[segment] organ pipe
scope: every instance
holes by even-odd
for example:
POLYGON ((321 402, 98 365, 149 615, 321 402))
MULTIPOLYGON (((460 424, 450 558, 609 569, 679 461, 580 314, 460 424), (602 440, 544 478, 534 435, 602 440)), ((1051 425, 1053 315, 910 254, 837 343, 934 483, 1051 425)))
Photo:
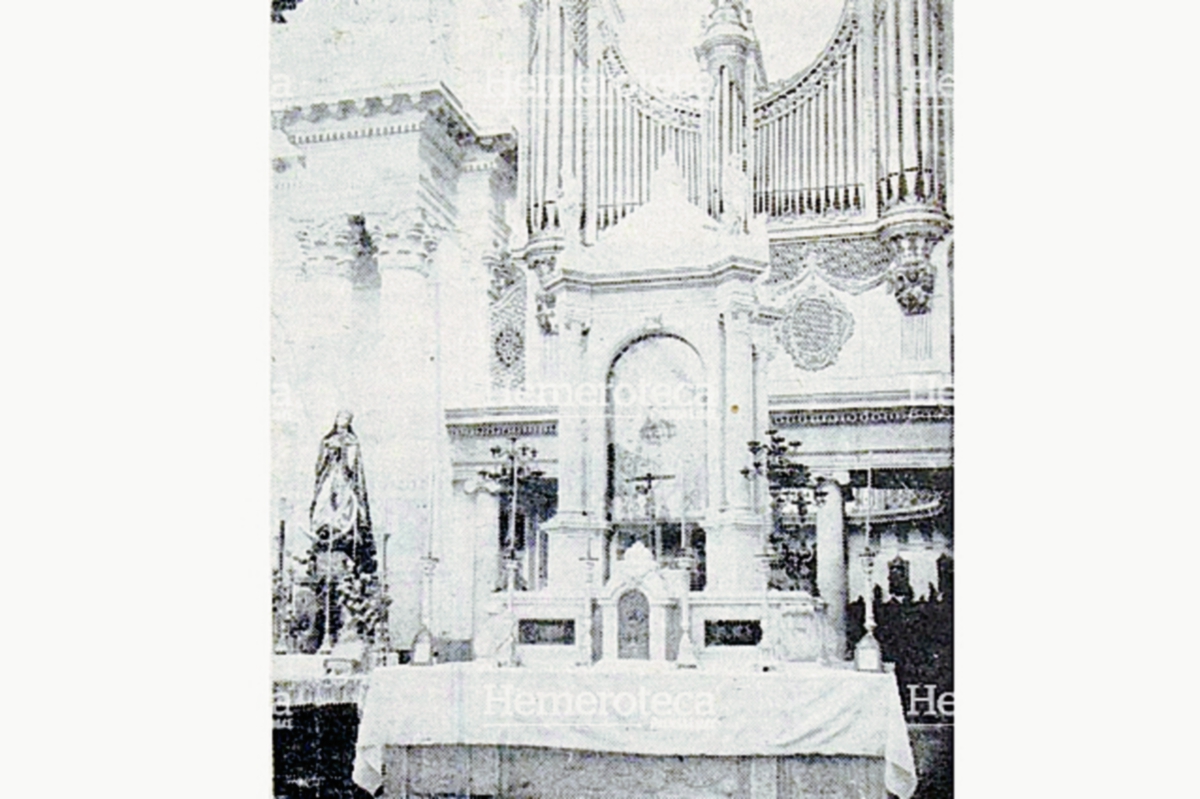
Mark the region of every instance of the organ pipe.
POLYGON ((706 50, 712 82, 707 97, 695 104, 659 98, 639 85, 625 69, 614 39, 597 22, 603 8, 580 3, 568 9, 563 0, 529 3, 529 101, 518 152, 522 167, 520 185, 526 225, 531 236, 579 228, 587 244, 653 197, 653 175, 669 160, 680 170, 688 199, 717 217, 741 207, 776 218, 843 213, 882 213, 898 202, 944 203, 949 114, 938 95, 938 79, 946 68, 941 0, 879 0, 863 17, 849 11, 832 43, 812 67, 760 99, 746 82, 745 54, 706 50), (733 182, 729 169, 744 170, 746 180, 733 182), (579 207, 579 216, 566 220, 566 207, 579 207), (746 196, 732 197, 734 185, 745 186, 746 196), (582 23, 573 14, 588 15, 582 23))

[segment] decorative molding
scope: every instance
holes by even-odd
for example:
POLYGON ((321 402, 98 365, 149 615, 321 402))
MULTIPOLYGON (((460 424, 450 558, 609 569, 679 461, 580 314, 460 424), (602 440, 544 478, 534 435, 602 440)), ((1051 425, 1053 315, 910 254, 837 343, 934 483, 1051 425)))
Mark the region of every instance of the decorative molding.
POLYGON ((906 389, 876 391, 816 393, 773 395, 770 401, 775 408, 782 410, 795 410, 802 409, 825 410, 837 408, 864 408, 873 407, 884 408, 914 405, 952 404, 954 393, 953 386, 949 384, 950 375, 935 375, 922 378, 906 389))
POLYGON ((310 144, 411 133, 422 130, 428 118, 438 124, 459 147, 474 147, 488 153, 502 154, 516 148, 516 139, 512 133, 484 134, 478 132, 445 85, 435 84, 389 94, 383 92, 362 98, 326 98, 273 111, 273 123, 285 131, 293 144, 310 144), (415 112, 422 112, 422 118, 388 122, 386 117, 415 112), (327 127, 323 130, 287 130, 305 124, 327 127), (345 123, 333 129, 325 126, 338 122, 345 123), (359 119, 370 121, 365 124, 354 124, 359 119))
POLYGON ((814 271, 835 288, 853 294, 860 294, 885 282, 893 256, 887 247, 874 236, 823 238, 777 242, 771 244, 771 269, 765 285, 775 285, 802 282, 814 271))
POLYGON ((796 366, 807 371, 818 371, 835 363, 843 347, 854 333, 854 317, 837 298, 827 291, 819 291, 811 283, 807 290, 794 300, 789 311, 775 328, 780 345, 790 354, 796 366))
POLYGON ((772 411, 770 415, 772 427, 779 428, 874 425, 879 424, 930 423, 953 421, 953 406, 947 405, 913 406, 833 409, 825 410, 802 410, 772 411))
POLYGON ((353 139, 368 138, 409 133, 421 130, 421 121, 401 124, 378 126, 374 126, 358 129, 312 132, 303 134, 288 134, 288 140, 295 145, 306 144, 323 143, 353 139))
POLYGON ((545 437, 557 437, 557 421, 546 420, 542 421, 456 423, 447 424, 448 436, 457 439, 475 439, 545 437))
POLYGON ((369 683, 369 676, 332 677, 316 680, 278 680, 273 683, 274 700, 277 708, 289 708, 301 706, 319 706, 337 704, 353 704, 360 705, 365 698, 369 683))

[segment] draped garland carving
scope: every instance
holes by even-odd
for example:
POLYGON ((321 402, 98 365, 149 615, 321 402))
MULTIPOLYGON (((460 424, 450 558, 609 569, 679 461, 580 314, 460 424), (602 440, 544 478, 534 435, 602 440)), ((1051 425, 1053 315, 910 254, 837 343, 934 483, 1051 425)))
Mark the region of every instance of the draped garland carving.
POLYGON ((826 282, 838 289, 856 295, 872 289, 885 281, 893 257, 888 248, 875 237, 817 239, 776 243, 771 245, 771 271, 765 283, 770 286, 803 282, 811 272, 816 272, 826 282))

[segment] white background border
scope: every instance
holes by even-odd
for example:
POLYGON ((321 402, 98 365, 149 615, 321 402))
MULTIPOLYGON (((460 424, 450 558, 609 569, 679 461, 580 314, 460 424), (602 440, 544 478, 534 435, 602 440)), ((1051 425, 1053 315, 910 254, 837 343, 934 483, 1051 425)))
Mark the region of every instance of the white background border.
MULTIPOLYGON (((270 791, 267 192, 267 1, 24 3, 6 10, 4 161, 6 255, 1 276, 6 435, 3 618, 9 796, 268 796, 270 791)), ((1194 4, 1009 2, 956 7, 957 572, 956 767, 960 796, 1173 796, 1193 748, 1196 704, 1190 575, 1195 572, 1194 449, 1195 244, 1179 242, 1195 225, 1194 4)))

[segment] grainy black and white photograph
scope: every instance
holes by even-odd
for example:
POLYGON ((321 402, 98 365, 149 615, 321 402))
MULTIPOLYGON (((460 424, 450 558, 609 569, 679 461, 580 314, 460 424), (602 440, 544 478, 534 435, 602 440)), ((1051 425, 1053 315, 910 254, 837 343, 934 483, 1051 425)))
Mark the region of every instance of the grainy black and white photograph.
POLYGON ((1188 91, 1200 5, 1185 3, 965 3, 948 0, 276 0, 60 2, 7 7, 2 178, 7 204, 0 305, 5 410, 3 637, 4 796, 211 799, 1071 799, 1189 796, 1200 703, 1191 624, 1200 548, 1188 488, 1196 474, 1194 194, 1200 179, 1188 91))
POLYGON ((950 0, 276 0, 271 7, 271 486, 273 507, 273 774, 275 799, 346 797, 671 797, 945 799, 952 796, 954 723, 954 306, 953 15, 950 0))

